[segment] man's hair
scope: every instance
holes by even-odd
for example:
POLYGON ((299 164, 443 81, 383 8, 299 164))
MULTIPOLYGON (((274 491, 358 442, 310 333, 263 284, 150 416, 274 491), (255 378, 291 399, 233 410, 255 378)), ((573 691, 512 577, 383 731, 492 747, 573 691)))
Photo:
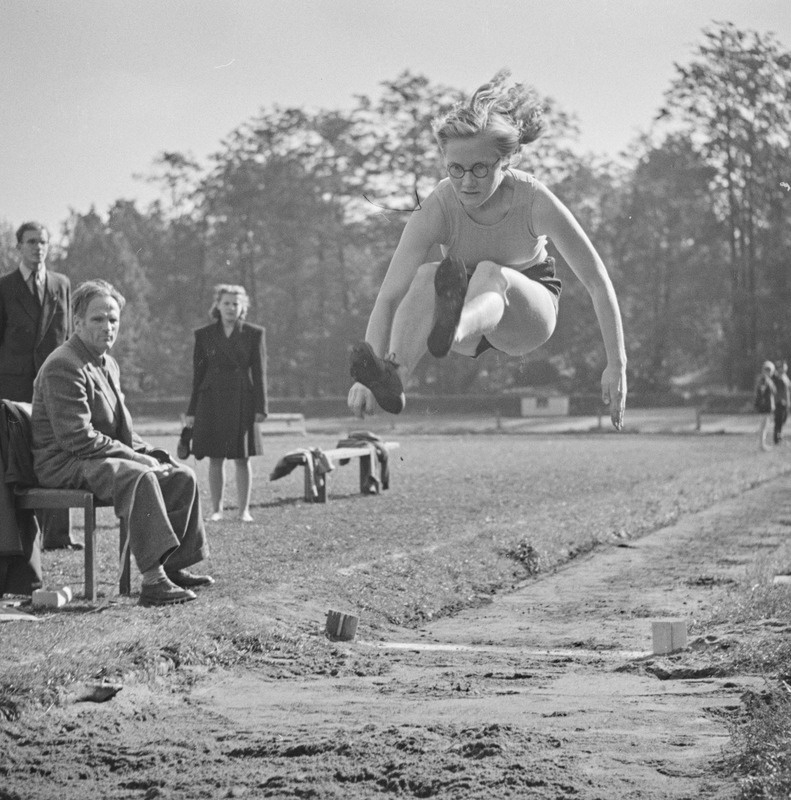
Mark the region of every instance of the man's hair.
POLYGON ((48 240, 50 237, 49 231, 47 227, 41 223, 34 221, 29 221, 22 224, 16 231, 16 240, 18 245, 22 243, 24 234, 29 230, 43 231, 47 233, 48 240))
POLYGON ((90 302, 97 296, 105 296, 113 298, 117 303, 121 311, 124 307, 126 300, 117 289, 108 282, 102 279, 91 279, 80 284, 75 290, 72 295, 72 308, 74 316, 84 320, 90 302))

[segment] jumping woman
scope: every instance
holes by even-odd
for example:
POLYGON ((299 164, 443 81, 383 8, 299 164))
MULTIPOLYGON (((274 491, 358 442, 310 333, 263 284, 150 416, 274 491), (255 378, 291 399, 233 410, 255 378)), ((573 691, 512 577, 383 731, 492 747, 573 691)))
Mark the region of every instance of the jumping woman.
POLYGON ((576 219, 555 195, 531 175, 513 168, 522 146, 536 140, 543 128, 542 110, 535 92, 520 84, 512 84, 505 69, 432 126, 448 174, 409 218, 388 268, 368 323, 365 340, 353 347, 350 372, 355 382, 349 392, 348 406, 359 418, 376 410, 376 404, 391 413, 401 413, 405 404, 404 385, 426 351, 439 358, 451 351, 475 358, 491 347, 512 356, 524 356, 547 341, 555 329, 561 287, 545 245, 550 239, 590 294, 604 342, 608 362, 601 379, 602 400, 609 405, 613 427, 622 428, 626 393, 626 358, 622 324, 616 295, 604 264, 576 219), (429 251, 439 243, 444 260, 428 262, 429 251))

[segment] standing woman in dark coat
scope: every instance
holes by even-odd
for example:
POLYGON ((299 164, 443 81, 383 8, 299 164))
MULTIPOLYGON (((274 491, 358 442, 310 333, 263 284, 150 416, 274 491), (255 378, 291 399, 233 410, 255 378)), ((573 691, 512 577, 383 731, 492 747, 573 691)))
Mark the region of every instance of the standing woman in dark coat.
POLYGON ((220 284, 215 287, 215 296, 210 315, 216 322, 195 331, 193 388, 185 424, 193 428, 192 449, 196 458, 210 457, 209 478, 212 508, 211 521, 222 519, 225 478, 224 459, 233 459, 236 466, 239 519, 246 522, 252 521, 249 509, 252 476, 249 458, 262 452, 261 444, 255 423, 264 421, 267 414, 265 329, 245 321, 250 299, 243 286, 220 284))

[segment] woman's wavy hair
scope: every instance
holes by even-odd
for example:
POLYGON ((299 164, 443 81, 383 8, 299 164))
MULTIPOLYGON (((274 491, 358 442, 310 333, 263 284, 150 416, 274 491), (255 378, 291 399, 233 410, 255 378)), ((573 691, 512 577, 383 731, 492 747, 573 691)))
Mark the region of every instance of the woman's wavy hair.
POLYGON ((214 296, 212 305, 209 312, 210 319, 216 320, 220 320, 219 303, 224 294, 238 295, 242 303, 242 307, 240 319, 245 320, 249 307, 249 297, 244 287, 239 285, 221 283, 214 286, 214 296))
POLYGON ((517 153, 522 145, 530 143, 539 137, 545 128, 544 108, 535 89, 512 81, 510 70, 502 69, 487 83, 479 87, 469 99, 454 106, 448 114, 433 121, 432 128, 436 140, 443 154, 448 141, 470 138, 483 134, 489 137, 503 159, 517 153))

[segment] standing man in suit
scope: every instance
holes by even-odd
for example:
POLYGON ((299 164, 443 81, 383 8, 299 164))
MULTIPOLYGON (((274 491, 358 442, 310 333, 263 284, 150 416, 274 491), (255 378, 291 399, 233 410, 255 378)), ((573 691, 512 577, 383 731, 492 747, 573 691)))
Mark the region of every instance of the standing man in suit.
POLYGON ((36 476, 42 486, 88 489, 103 501, 112 502, 117 514, 127 521, 130 549, 143 576, 140 606, 164 606, 196 599, 193 588, 213 584, 211 576, 194 574, 186 568, 206 558, 208 553, 195 473, 188 466, 175 464, 166 451, 148 445, 136 433, 121 390, 118 363, 108 354, 116 339, 125 299, 112 285, 101 279, 83 282, 74 292, 73 302, 75 333, 48 357, 35 380, 32 410, 33 453, 36 476))
MULTIPOLYGON (((69 279, 64 275, 47 270, 46 261, 49 245, 49 233, 45 226, 37 222, 26 222, 16 231, 17 249, 22 257, 18 270, 0 277, 0 398, 28 402, 32 402, 34 378, 47 356, 67 339, 71 330, 71 289, 69 279)), ((81 545, 71 541, 69 510, 39 511, 37 515, 43 531, 43 544, 45 549, 69 548, 80 549, 81 545)))

